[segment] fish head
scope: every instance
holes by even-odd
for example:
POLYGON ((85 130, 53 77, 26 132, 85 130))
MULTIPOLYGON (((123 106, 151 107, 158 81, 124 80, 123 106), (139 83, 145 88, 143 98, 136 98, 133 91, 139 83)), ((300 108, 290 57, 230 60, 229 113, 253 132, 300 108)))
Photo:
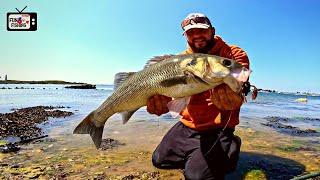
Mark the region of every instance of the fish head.
POLYGON ((207 59, 209 66, 209 70, 207 70, 207 73, 206 78, 208 79, 213 78, 211 79, 219 78, 223 78, 224 83, 225 83, 235 92, 240 92, 243 83, 247 81, 251 72, 252 71, 248 69, 236 61, 231 59, 221 57, 217 56, 208 56, 207 59))
POLYGON ((187 70, 209 84, 215 85, 219 83, 226 83, 233 91, 238 92, 241 90, 242 84, 243 82, 247 81, 251 71, 247 69, 243 66, 234 60, 217 56, 205 54, 200 54, 194 57, 187 65, 187 70))

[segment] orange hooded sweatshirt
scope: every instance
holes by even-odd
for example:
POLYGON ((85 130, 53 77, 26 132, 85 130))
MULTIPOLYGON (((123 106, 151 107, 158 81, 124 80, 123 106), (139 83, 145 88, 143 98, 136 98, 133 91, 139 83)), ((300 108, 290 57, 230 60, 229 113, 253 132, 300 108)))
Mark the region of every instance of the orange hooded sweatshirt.
MULTIPOLYGON (((216 128, 220 128, 225 126, 230 116, 230 120, 227 126, 229 128, 235 128, 235 126, 239 124, 239 116, 240 108, 236 110, 228 111, 230 110, 222 110, 218 109, 215 105, 209 105, 206 99, 210 99, 210 91, 214 91, 212 89, 202 93, 191 96, 190 102, 186 108, 180 113, 183 116, 180 120, 183 124, 193 129, 200 131, 216 128)), ((219 36, 214 36, 215 43, 213 48, 209 52, 209 54, 220 56, 235 60, 244 66, 249 69, 249 60, 247 54, 240 48, 236 46, 230 46, 225 43, 219 36)), ((192 49, 190 47, 181 54, 191 54, 193 53, 192 49)))

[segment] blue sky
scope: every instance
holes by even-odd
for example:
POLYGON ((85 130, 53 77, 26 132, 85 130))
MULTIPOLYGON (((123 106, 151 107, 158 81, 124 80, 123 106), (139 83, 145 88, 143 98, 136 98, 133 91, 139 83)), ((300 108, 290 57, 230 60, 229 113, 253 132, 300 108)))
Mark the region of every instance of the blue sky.
POLYGON ((320 64, 318 54, 320 50, 320 10, 320 1, 314 0, 303 1, 299 0, 265 1, 239 0, 209 1, 182 1, 164 0, 160 1, 142 0, 131 1, 87 0, 57 0, 53 1, 45 0, 39 1, 0 0, 0 75, 8 74, 9 79, 28 80, 60 80, 108 84, 112 83, 114 74, 120 71, 139 71, 150 57, 170 53, 175 54, 185 50, 186 44, 180 25, 182 19, 190 12, 201 12, 206 14, 211 20, 216 29, 216 34, 221 36, 227 43, 240 46, 248 53, 253 71, 251 82, 259 87, 287 91, 299 91, 320 92, 320 64), (7 32, 6 27, 6 12, 16 12, 15 8, 21 9, 27 6, 26 12, 38 12, 38 30, 34 32, 7 32))

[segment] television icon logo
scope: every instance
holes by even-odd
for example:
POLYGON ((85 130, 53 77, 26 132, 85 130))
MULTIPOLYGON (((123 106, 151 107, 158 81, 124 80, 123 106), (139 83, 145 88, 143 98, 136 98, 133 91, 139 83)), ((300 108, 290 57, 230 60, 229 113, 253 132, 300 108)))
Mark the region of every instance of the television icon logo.
POLYGON ((24 12, 17 10, 19 12, 11 12, 7 13, 7 30, 10 31, 36 31, 37 29, 37 13, 33 12, 24 12))

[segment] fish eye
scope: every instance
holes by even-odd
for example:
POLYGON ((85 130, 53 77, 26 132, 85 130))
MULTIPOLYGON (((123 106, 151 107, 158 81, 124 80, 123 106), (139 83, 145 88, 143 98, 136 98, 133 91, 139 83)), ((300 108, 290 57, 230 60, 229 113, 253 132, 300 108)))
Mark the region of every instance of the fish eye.
POLYGON ((224 59, 222 62, 223 65, 229 67, 232 65, 232 61, 227 59, 224 59))
POLYGON ((188 64, 189 66, 193 66, 197 64, 197 61, 194 57, 188 64))

